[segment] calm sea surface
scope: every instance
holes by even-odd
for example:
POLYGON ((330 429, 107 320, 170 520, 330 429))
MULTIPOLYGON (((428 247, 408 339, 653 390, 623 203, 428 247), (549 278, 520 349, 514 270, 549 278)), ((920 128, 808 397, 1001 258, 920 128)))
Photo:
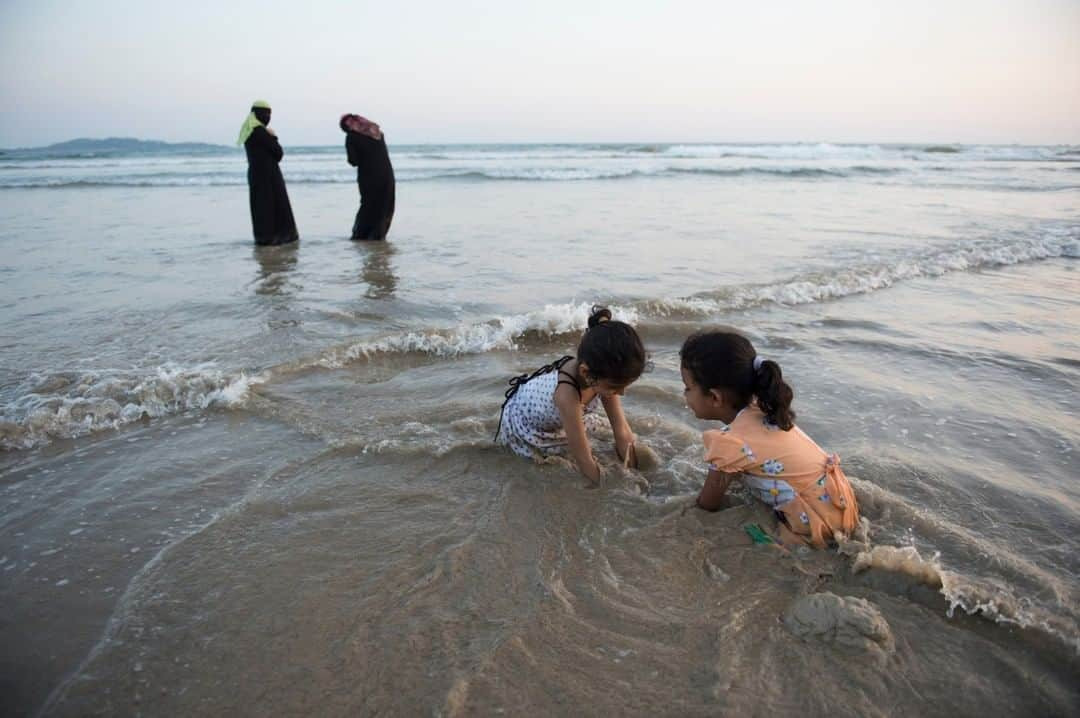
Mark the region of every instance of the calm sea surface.
POLYGON ((399 205, 387 243, 348 241, 359 197, 342 148, 289 148, 283 167, 302 240, 292 247, 253 247, 242 152, 81 157, 0 156, 0 683, 0 708, 11 715, 387 715, 792 715, 1070 715, 1080 710, 1080 147, 882 145, 647 145, 393 146, 399 205), (844 460, 870 527, 845 551, 790 555, 750 544, 741 526, 770 518, 736 491, 732 508, 711 515, 685 506, 703 482, 699 421, 682 404, 677 348, 689 332, 720 323, 743 329, 794 385, 800 426, 844 460), (625 396, 629 422, 658 460, 640 473, 615 468, 609 437, 595 446, 610 470, 603 488, 590 491, 565 464, 532 465, 491 444, 506 379, 573 350, 593 302, 638 325, 656 365, 625 396))

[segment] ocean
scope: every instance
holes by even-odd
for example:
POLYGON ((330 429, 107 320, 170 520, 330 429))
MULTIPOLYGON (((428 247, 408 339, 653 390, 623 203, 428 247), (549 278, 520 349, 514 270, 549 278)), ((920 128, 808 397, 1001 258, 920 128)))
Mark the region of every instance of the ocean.
POLYGON ((342 147, 290 147, 282 164, 302 240, 293 246, 257 248, 252 243, 243 153, 236 149, 59 156, 27 152, 0 156, 0 702, 4 715, 503 715, 1076 715, 1080 704, 1080 146, 780 144, 392 145, 397 184, 397 214, 386 243, 348 241, 359 196, 342 147), (841 550, 791 553, 752 544, 742 526, 772 520, 739 489, 727 509, 711 514, 687 506, 704 480, 700 422, 683 405, 677 350, 690 332, 719 324, 743 330, 794 386, 798 425, 844 462, 867 523, 841 550), (507 379, 573 351, 593 303, 638 326, 653 365, 623 398, 630 425, 657 460, 639 472, 617 467, 609 435, 594 444, 607 476, 593 489, 562 461, 534 465, 491 443, 507 379))

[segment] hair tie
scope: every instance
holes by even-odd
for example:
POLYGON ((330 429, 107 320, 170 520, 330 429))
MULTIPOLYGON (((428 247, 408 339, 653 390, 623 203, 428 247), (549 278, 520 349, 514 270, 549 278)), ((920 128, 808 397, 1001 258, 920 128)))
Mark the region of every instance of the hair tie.
POLYGON ((753 369, 755 372, 759 372, 765 360, 761 355, 756 355, 753 361, 753 369))

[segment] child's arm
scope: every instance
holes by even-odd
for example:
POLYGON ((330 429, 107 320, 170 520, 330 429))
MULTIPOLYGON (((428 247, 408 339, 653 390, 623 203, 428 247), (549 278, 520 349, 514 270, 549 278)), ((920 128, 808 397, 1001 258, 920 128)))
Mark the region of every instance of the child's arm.
POLYGON ((636 457, 633 452, 635 437, 629 426, 621 405, 621 401, 618 395, 600 397, 614 434, 616 451, 620 459, 633 468, 637 468, 636 457))
POLYGON ((703 487, 697 498, 697 505, 708 511, 716 511, 722 507, 724 497, 732 481, 738 477, 739 473, 732 473, 722 472, 715 469, 710 469, 703 487))
POLYGON ((583 421, 582 408, 578 395, 566 385, 558 385, 555 394, 555 403, 560 415, 568 443, 569 452, 582 474, 591 481, 597 484, 600 480, 600 469, 593 457, 583 421))

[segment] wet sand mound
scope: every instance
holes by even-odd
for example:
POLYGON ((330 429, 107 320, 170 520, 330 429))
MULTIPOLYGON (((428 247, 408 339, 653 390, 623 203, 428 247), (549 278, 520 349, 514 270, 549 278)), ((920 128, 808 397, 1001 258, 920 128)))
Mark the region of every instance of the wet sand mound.
POLYGON ((784 624, 792 634, 803 639, 815 639, 845 648, 872 652, 883 658, 894 650, 894 640, 888 623, 873 603, 863 599, 849 596, 842 597, 826 592, 804 596, 793 602, 784 617, 784 624))

